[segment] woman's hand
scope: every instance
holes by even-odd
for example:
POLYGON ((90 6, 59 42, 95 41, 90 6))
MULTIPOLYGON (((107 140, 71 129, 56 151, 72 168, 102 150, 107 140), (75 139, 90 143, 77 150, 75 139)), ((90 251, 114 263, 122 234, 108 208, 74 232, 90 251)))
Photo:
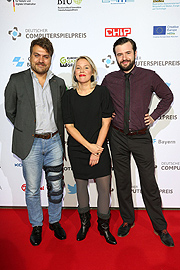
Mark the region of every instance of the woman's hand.
POLYGON ((98 155, 102 153, 104 148, 103 148, 100 146, 96 144, 91 144, 90 143, 89 148, 88 150, 94 155, 98 155))
POLYGON ((89 162, 89 164, 91 167, 98 164, 100 156, 100 154, 95 154, 97 155, 91 154, 89 162))

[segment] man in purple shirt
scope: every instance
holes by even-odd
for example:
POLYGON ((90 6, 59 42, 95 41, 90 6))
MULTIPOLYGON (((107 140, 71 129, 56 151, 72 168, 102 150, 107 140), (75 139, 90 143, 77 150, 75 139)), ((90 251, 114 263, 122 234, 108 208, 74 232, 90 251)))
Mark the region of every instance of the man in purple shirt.
POLYGON ((122 237, 126 236, 134 225, 134 210, 131 191, 131 178, 130 159, 132 154, 138 168, 142 194, 145 206, 153 226, 155 233, 159 235, 163 244, 170 247, 174 246, 173 239, 167 231, 167 224, 162 212, 160 193, 156 181, 154 171, 154 160, 152 140, 148 127, 165 112, 168 110, 173 100, 173 95, 170 89, 158 75, 153 71, 141 68, 135 66, 135 61, 137 54, 136 47, 136 43, 131 39, 124 37, 118 39, 114 44, 113 50, 120 70, 106 75, 102 83, 109 89, 113 102, 115 110, 115 116, 112 122, 109 139, 112 156, 116 182, 120 213, 124 223, 118 228, 118 236, 122 237), (154 111, 149 116, 149 108, 153 92, 161 99, 154 111), (124 101, 129 99, 129 102, 124 101))

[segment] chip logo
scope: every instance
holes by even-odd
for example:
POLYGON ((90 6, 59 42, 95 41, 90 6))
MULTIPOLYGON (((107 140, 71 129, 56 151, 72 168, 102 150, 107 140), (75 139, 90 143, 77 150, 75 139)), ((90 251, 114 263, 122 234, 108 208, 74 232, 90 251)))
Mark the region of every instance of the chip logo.
POLYGON ((21 188, 25 193, 26 188, 26 184, 23 184, 21 187, 21 188))
POLYGON ((105 37, 127 37, 130 33, 131 35, 131 28, 105 28, 105 37))

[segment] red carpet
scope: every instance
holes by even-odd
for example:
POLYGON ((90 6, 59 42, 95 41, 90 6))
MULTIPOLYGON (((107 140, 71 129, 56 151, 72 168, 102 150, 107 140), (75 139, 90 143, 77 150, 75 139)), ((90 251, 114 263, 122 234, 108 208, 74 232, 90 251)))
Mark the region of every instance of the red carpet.
MULTIPOLYGON (((61 224, 66 231, 67 235, 67 239, 62 241, 55 238, 52 231, 48 227, 48 213, 46 208, 44 211, 44 223, 42 237, 42 242, 39 246, 35 247, 31 245, 29 240, 32 228, 29 223, 26 209, 0 209, 0 270, 49 270, 53 269, 74 270, 76 269, 81 270, 131 270, 129 269, 138 270, 180 270, 180 211, 170 210, 163 211, 168 224, 168 229, 174 240, 175 244, 175 248, 168 248, 162 244, 159 237, 153 233, 153 229, 145 210, 135 210, 136 218, 135 227, 132 228, 128 236, 123 238, 116 237, 118 243, 116 246, 111 245, 106 242, 103 236, 101 236, 97 230, 97 223, 96 210, 91 210, 92 218, 92 225, 89 231, 86 239, 81 242, 76 241, 76 234, 80 227, 80 223, 77 210, 63 209, 61 224)), ((110 224, 111 232, 116 236, 118 228, 122 222, 118 210, 111 210, 111 220, 110 224)))

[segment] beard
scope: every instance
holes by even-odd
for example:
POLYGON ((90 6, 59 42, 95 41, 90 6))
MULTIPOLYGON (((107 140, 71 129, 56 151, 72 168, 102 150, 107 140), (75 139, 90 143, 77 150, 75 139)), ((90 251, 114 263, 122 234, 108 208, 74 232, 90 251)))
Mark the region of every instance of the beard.
POLYGON ((123 66, 123 62, 125 61, 123 61, 120 63, 117 62, 117 63, 119 67, 122 71, 129 71, 134 67, 135 63, 135 58, 131 61, 132 60, 127 61, 130 63, 126 66, 123 66))
POLYGON ((42 75, 47 73, 49 69, 49 66, 44 64, 45 63, 35 63, 37 64, 31 63, 31 69, 38 74, 41 74, 42 75))

